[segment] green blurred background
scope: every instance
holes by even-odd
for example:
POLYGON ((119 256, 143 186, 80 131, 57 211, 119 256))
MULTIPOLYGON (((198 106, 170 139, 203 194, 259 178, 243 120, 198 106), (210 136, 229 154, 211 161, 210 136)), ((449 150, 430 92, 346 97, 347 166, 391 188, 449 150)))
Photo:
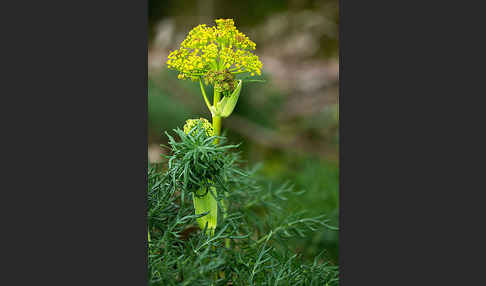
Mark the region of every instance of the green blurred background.
MULTIPOLYGON (((213 25, 216 18, 233 18, 238 29, 257 44, 256 52, 263 64, 262 77, 266 79, 266 83, 249 83, 244 86, 237 106, 230 118, 223 120, 223 130, 233 143, 243 142, 242 149, 244 159, 251 165, 262 162, 261 175, 275 183, 291 181, 297 191, 305 189, 306 194, 290 198, 286 207, 290 211, 306 210, 312 215, 327 214, 333 225, 338 226, 339 185, 338 138, 338 31, 338 0, 306 1, 247 0, 243 1, 204 0, 169 1, 161 0, 149 0, 148 103, 148 148, 150 162, 161 162, 160 153, 166 152, 159 146, 166 143, 164 132, 183 126, 186 119, 204 117, 210 120, 210 115, 203 101, 198 84, 188 81, 177 80, 176 73, 168 70, 165 64, 169 50, 177 49, 189 30, 199 24, 213 25)), ((309 259, 325 249, 327 257, 337 264, 338 254, 338 232, 325 230, 310 235, 307 239, 294 239, 290 245, 309 259)))

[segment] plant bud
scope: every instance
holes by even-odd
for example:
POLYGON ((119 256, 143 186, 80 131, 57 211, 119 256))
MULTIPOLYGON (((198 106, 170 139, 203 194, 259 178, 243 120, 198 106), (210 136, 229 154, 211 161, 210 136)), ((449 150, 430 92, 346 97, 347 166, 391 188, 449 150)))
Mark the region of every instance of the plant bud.
POLYGON ((207 137, 208 136, 212 136, 214 135, 214 131, 212 125, 208 120, 204 118, 199 118, 201 119, 190 119, 186 120, 186 122, 183 128, 184 132, 187 134, 196 126, 200 123, 202 124, 202 126, 206 132, 207 137))

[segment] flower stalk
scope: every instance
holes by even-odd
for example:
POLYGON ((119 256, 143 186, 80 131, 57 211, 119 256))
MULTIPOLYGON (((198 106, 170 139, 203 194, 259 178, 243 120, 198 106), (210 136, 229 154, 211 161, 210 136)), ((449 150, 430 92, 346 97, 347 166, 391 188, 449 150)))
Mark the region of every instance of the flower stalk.
MULTIPOLYGON (((168 57, 167 64, 169 68, 179 72, 178 78, 184 80, 189 79, 193 81, 198 81, 204 101, 211 115, 212 123, 210 124, 206 119, 188 120, 184 128, 187 135, 195 125, 201 123, 210 136, 221 136, 222 119, 231 115, 237 103, 244 81, 235 76, 246 73, 252 76, 261 75, 262 64, 257 56, 252 52, 257 45, 246 36, 237 30, 232 19, 217 19, 215 26, 209 27, 204 24, 198 26, 191 30, 186 38, 181 44, 179 49, 171 52, 168 57), (203 85, 212 85, 214 89, 212 106, 203 85)), ((208 213, 206 215, 197 219, 199 225, 201 229, 207 228, 207 232, 213 236, 217 223, 217 190, 213 185, 199 189, 193 193, 193 201, 196 214, 208 213)), ((223 215, 225 216, 227 204, 223 198, 221 202, 223 215)), ((215 138, 214 144, 219 144, 219 138, 215 138)))

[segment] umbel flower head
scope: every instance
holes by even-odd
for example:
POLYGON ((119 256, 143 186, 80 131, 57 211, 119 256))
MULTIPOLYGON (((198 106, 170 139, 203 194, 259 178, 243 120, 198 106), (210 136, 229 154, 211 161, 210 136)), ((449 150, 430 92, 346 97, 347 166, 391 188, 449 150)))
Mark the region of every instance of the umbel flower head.
POLYGON ((250 51, 255 50, 256 44, 243 34, 236 29, 233 19, 218 19, 215 26, 209 27, 205 24, 199 25, 190 31, 187 37, 181 44, 179 49, 171 52, 168 57, 167 63, 169 68, 179 72, 178 79, 191 79, 195 81, 203 79, 206 84, 212 84, 222 92, 226 91, 230 91, 236 87, 234 75, 240 73, 250 73, 252 77, 256 74, 261 75, 262 64, 257 56, 250 51))

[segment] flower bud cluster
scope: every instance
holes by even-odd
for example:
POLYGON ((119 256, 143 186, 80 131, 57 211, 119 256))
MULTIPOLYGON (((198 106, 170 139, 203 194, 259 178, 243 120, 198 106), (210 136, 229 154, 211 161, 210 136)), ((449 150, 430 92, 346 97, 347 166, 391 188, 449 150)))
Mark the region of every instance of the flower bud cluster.
POLYGON ((185 124, 183 128, 184 132, 187 134, 196 126, 199 124, 201 124, 204 129, 206 134, 208 137, 213 136, 214 136, 214 131, 212 125, 208 120, 204 118, 199 118, 201 119, 188 119, 185 124))
POLYGON ((208 85, 210 84, 214 86, 214 91, 221 93, 225 96, 228 96, 236 88, 237 82, 234 75, 225 69, 224 71, 209 71, 204 77, 205 84, 208 85))

